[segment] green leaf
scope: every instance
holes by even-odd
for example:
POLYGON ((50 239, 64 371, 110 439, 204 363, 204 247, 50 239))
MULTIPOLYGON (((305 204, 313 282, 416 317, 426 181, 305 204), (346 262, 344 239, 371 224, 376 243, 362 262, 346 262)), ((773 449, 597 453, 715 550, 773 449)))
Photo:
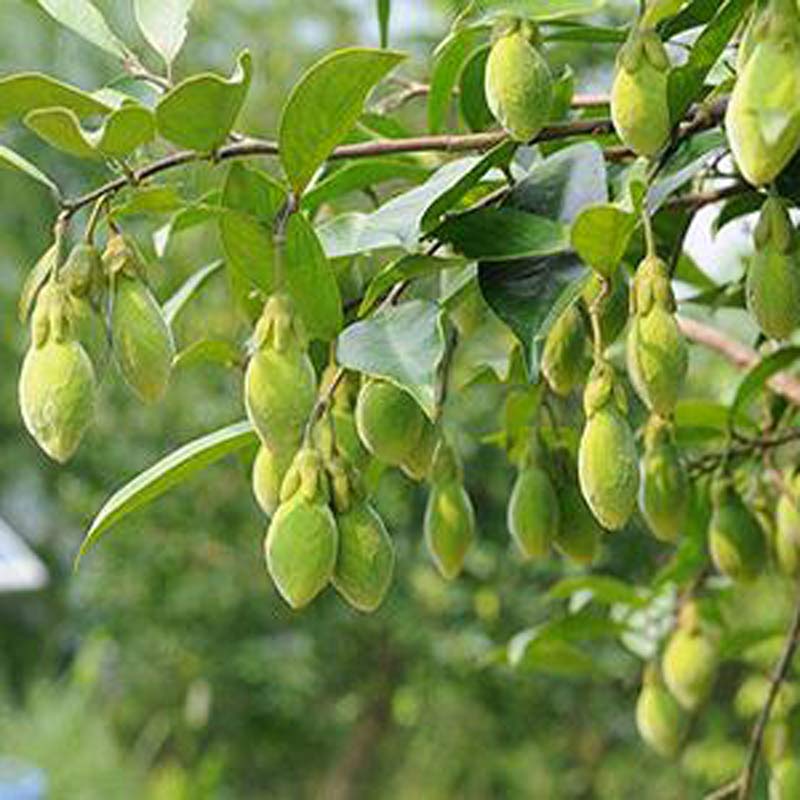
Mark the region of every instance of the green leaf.
POLYGON ((442 130, 458 79, 464 65, 475 50, 486 38, 486 28, 482 26, 469 26, 451 33, 437 48, 431 77, 428 98, 428 126, 431 133, 436 134, 442 130))
POLYGON ((226 367, 239 366, 242 362, 242 356, 238 349, 228 341, 213 339, 203 339, 193 343, 177 353, 173 361, 173 369, 192 367, 204 363, 216 364, 226 367))
POLYGON ((550 255, 564 251, 569 245, 567 227, 548 218, 512 208, 494 208, 490 207, 452 217, 437 228, 435 234, 438 239, 448 243, 458 252, 466 257, 488 261, 501 261, 550 255))
POLYGON ((459 107, 464 120, 471 131, 482 132, 494 124, 494 118, 488 106, 485 94, 485 74, 486 64, 491 48, 487 45, 473 52, 464 65, 459 78, 459 107))
POLYGON ((315 213, 321 205, 348 193, 365 189, 384 182, 401 180, 419 184, 429 177, 430 169, 419 164, 403 160, 386 158, 387 159, 371 159, 349 163, 337 169, 316 184, 314 188, 304 195, 300 206, 311 214, 315 213))
POLYGON ((252 59, 248 50, 239 55, 235 70, 228 80, 212 73, 199 74, 184 80, 162 98, 156 108, 156 118, 159 131, 163 137, 177 145, 202 152, 211 152, 224 143, 234 126, 243 104, 252 78, 252 59))
POLYGON ((0 79, 0 125, 13 119, 23 117, 31 111, 43 108, 61 107, 68 108, 80 117, 105 114, 113 110, 109 105, 82 91, 47 76, 35 73, 21 73, 0 79))
POLYGON ((200 203, 182 208, 176 213, 167 224, 156 230, 153 234, 153 242, 157 257, 163 257, 167 251, 169 245, 175 235, 185 230, 204 224, 213 220, 217 220, 225 212, 221 207, 205 203, 200 203))
POLYGON ((400 281, 438 273, 444 270, 463 267, 465 262, 461 259, 455 258, 438 258, 434 256, 421 254, 417 255, 407 255, 389 263, 372 279, 365 292, 359 310, 359 315, 364 317, 387 291, 400 281))
POLYGON ((128 216, 162 214, 174 212, 185 207, 185 203, 178 190, 177 186, 170 184, 166 185, 147 185, 139 187, 132 187, 118 205, 112 207, 110 214, 115 220, 128 216))
POLYGON ((50 178, 35 165, 23 157, 6 146, 0 145, 0 168, 4 168, 22 172, 37 181, 51 190, 58 199, 60 196, 60 190, 53 180, 50 178))
POLYGON ((226 177, 221 200, 222 205, 230 209, 246 213, 263 223, 272 224, 278 213, 287 200, 287 190, 271 176, 263 171, 239 162, 233 162, 226 177))
POLYGON ((112 112, 101 128, 90 132, 83 128, 76 114, 67 108, 51 108, 32 111, 24 119, 25 124, 45 141, 62 151, 78 157, 88 159, 105 157, 112 158, 124 158, 155 137, 155 118, 150 110, 136 104, 128 104, 112 112))
POLYGON ((555 2, 551 0, 482 0, 481 5, 488 11, 491 16, 502 15, 516 15, 541 21, 558 20, 571 17, 590 15, 602 10, 607 4, 607 0, 559 0, 555 2))
POLYGON ((645 607, 648 602, 641 589, 612 576, 602 575, 587 575, 583 576, 565 578, 561 580, 550 589, 548 596, 554 599, 568 599, 577 593, 588 593, 594 601, 608 605, 623 604, 634 607, 645 607))
POLYGON ((735 398, 731 405, 729 419, 733 421, 739 411, 744 410, 751 399, 758 393, 771 377, 794 364, 800 357, 800 346, 787 346, 767 356, 749 370, 738 387, 735 398))
POLYGON ((129 51, 110 29, 105 19, 99 10, 88 0, 37 0, 38 4, 49 14, 60 23, 99 48, 123 60, 129 58, 129 51))
POLYGON ((379 25, 380 43, 381 48, 387 49, 389 41, 389 29, 391 10, 391 0, 377 0, 377 12, 379 25))
POLYGON ((706 24, 712 19, 719 8, 719 0, 693 0, 678 15, 661 24, 658 29, 665 40, 673 38, 683 32, 706 24))
POLYGON ((23 325, 27 322, 39 291, 55 269, 59 258, 59 243, 54 243, 46 250, 29 273, 23 285, 18 303, 18 316, 23 325))
POLYGON ((194 0, 134 0, 134 10, 137 23, 145 38, 154 50, 160 54, 168 66, 172 63, 180 51, 186 39, 189 14, 194 0))
POLYGON ((560 22, 557 27, 548 28, 543 35, 543 41, 548 42, 577 42, 588 43, 621 44, 625 42, 628 36, 628 30, 624 28, 615 28, 571 22, 560 22))
POLYGON ((227 455, 257 442, 257 436, 249 421, 243 421, 206 435, 183 446, 141 473, 109 498, 93 520, 81 546, 76 562, 91 549, 107 530, 134 511, 151 502, 172 488, 184 482, 198 472, 227 455))
POLYGON ((170 298, 163 304, 162 311, 167 324, 171 327, 179 313, 215 273, 224 265, 224 261, 218 260, 203 267, 192 274, 170 298))
POLYGON ((621 262, 637 224, 636 216, 612 204, 599 204, 584 208, 575 220, 571 230, 571 240, 572 246, 584 262, 604 275, 611 276, 621 262))
POLYGON ((336 51, 315 64, 300 80, 291 93, 283 110, 279 126, 279 146, 281 160, 295 194, 300 195, 316 171, 357 122, 368 94, 405 56, 394 51, 352 48, 336 51))
POLYGON ((680 10, 687 0, 650 0, 646 7, 645 12, 642 18, 642 25, 648 27, 654 27, 665 19, 675 16, 680 10))
POLYGON ((428 301, 415 300, 387 309, 370 319, 352 324, 340 334, 337 345, 337 362, 344 367, 373 376, 384 378, 409 391, 432 421, 436 416, 436 390, 438 369, 445 352, 445 338, 441 311, 436 304, 428 301))
MULTIPOLYGON (((674 414, 674 421, 676 432, 676 439, 679 446, 693 446, 724 437, 728 435, 731 410, 728 406, 719 403, 698 399, 685 399, 678 402, 674 414)), ((735 416, 737 426, 746 426, 754 429, 754 425, 743 410, 738 410, 735 416)))
POLYGON ((302 213, 291 214, 286 230, 284 274, 289 292, 310 336, 325 341, 335 338, 341 329, 343 322, 342 304, 339 289, 334 272, 312 226, 302 213))
POLYGON ((221 240, 228 271, 238 276, 242 281, 241 288, 244 294, 239 297, 240 302, 253 290, 257 290, 266 296, 272 292, 274 285, 274 261, 275 257, 273 238, 270 228, 261 223, 252 216, 238 211, 227 210, 220 213, 219 220, 221 240))
POLYGON ((586 270, 583 274, 571 281, 560 293, 536 332, 533 344, 537 349, 536 356, 538 360, 545 341, 551 330, 561 316, 582 294, 591 281, 592 275, 591 270, 586 270))

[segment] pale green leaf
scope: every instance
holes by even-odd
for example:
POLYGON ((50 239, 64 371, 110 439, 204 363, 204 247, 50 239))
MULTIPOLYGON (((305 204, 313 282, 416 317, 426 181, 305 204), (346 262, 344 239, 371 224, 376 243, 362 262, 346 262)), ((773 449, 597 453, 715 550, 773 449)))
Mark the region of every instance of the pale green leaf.
POLYGON ((171 328, 177 316, 187 304, 205 284, 225 263, 221 260, 217 260, 203 267, 192 274, 170 298, 163 305, 162 312, 167 323, 171 328))
POLYGON ((189 15, 194 0, 134 0, 134 10, 137 23, 145 38, 154 50, 159 53, 168 65, 174 61, 186 40, 189 15))
POLYGON ((60 191, 55 182, 51 179, 35 165, 23 157, 6 146, 0 145, 0 167, 22 172, 47 187, 54 193, 56 197, 60 197, 60 191))
POLYGON ((123 60, 128 59, 129 51, 111 30, 102 14, 90 0, 37 0, 38 4, 49 14, 60 23, 99 48, 123 60))

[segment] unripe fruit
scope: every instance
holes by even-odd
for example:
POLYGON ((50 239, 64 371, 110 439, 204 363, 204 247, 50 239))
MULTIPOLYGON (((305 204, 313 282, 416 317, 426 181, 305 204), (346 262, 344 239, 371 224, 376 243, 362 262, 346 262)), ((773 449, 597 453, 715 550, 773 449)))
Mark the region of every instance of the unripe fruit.
POLYGON ((566 396, 585 379, 590 365, 590 355, 586 324, 580 311, 575 305, 571 305, 558 319, 546 337, 542 357, 542 372, 551 389, 560 396, 566 396))
POLYGON ((679 704, 662 684, 656 668, 650 665, 646 671, 642 688, 637 701, 636 710, 637 727, 642 738, 654 751, 667 758, 674 758, 680 750, 687 727, 687 720, 679 704))
POLYGON ((432 481, 424 518, 424 534, 427 547, 438 570, 445 579, 454 579, 461 572, 466 554, 475 536, 475 516, 471 501, 463 485, 461 467, 454 450, 443 440, 437 446, 431 471, 432 481))
POLYGON ((670 426, 659 417, 652 417, 645 433, 645 450, 641 463, 641 484, 639 498, 640 509, 654 535, 664 542, 676 542, 680 535, 688 512, 691 491, 688 478, 673 438, 670 426))
POLYGON ((516 141, 529 142, 538 134, 548 119, 553 98, 553 81, 549 68, 535 45, 536 33, 531 23, 524 21, 519 21, 498 37, 492 46, 486 65, 485 80, 485 92, 488 105, 494 117, 516 141))
POLYGON ((430 471, 433 457, 438 440, 437 428, 425 417, 417 446, 412 453, 405 458, 400 466, 403 472, 411 479, 417 481, 422 481, 426 479, 430 471))
POLYGON ((776 719, 769 722, 765 729, 762 744, 762 752, 767 763, 771 766, 775 766, 789 756, 792 750, 792 735, 789 723, 784 719, 776 719))
POLYGON ((603 279, 593 271, 589 284, 583 293, 583 299, 587 307, 591 310, 596 304, 596 310, 599 316, 600 330, 603 349, 611 345, 619 336, 627 324, 629 312, 629 295, 627 283, 618 275, 612 278, 610 290, 602 297, 598 297, 603 289, 603 279))
POLYGON ((81 344, 92 362, 96 375, 99 379, 107 365, 111 350, 107 330, 103 319, 85 298, 73 296, 70 300, 70 314, 72 318, 75 337, 81 344))
POLYGON ((661 150, 669 138, 671 126, 668 98, 669 59, 664 47, 655 31, 634 29, 619 53, 611 94, 611 113, 615 130, 625 144, 641 156, 652 157, 661 150))
POLYGON ((305 343, 299 322, 287 297, 273 296, 267 301, 262 316, 257 325, 254 337, 255 350, 247 366, 244 388, 246 410, 249 418, 263 441, 275 450, 293 450, 298 447, 317 398, 317 383, 316 374, 305 349, 305 343))
POLYGON ((622 528, 630 517, 636 504, 639 484, 638 456, 632 432, 625 416, 624 394, 616 382, 613 369, 607 362, 600 362, 593 368, 584 396, 584 405, 587 419, 579 447, 578 462, 580 485, 585 499, 600 524, 612 531, 622 528))
POLYGON ((704 702, 710 692, 717 674, 718 660, 717 648, 711 640, 703 631, 696 616, 696 610, 690 603, 682 610, 682 617, 678 627, 671 636, 664 653, 662 664, 664 680, 670 692, 685 710, 694 711, 704 702))
POLYGON ((794 800, 800 796, 800 758, 789 756, 776 765, 772 772, 769 787, 769 800, 794 800))
MULTIPOLYGON (((734 706, 738 715, 745 719, 755 718, 761 713, 772 690, 772 685, 770 679, 764 675, 751 675, 746 678, 737 691, 734 701, 734 706)), ((799 697, 797 684, 784 682, 780 686, 773 702, 770 719, 775 720, 786 719, 798 702, 799 697)))
POLYGON ((709 547, 713 562, 720 572, 735 581, 748 581, 754 579, 764 568, 766 561, 766 542, 762 529, 729 480, 723 478, 714 486, 713 493, 714 508, 709 526, 709 547))
POLYGON ((782 572, 788 576, 797 577, 800 571, 800 474, 788 474, 784 478, 788 491, 781 494, 776 508, 776 536, 775 547, 778 564, 782 572))
POLYGON ((371 379, 364 384, 359 393, 356 410, 356 423, 361 440, 370 452, 381 461, 392 466, 400 466, 405 460, 410 458, 419 444, 426 420, 419 406, 410 394, 387 381, 371 379))
POLYGON ((332 582, 337 591, 358 611, 373 612, 381 605, 391 584, 395 560, 394 547, 382 519, 372 507, 362 500, 358 500, 347 510, 335 516, 339 532, 339 548, 332 582))
POLYGON ((274 450, 267 445, 262 443, 253 462, 252 473, 252 486, 254 495, 260 507, 267 516, 273 516, 280 503, 280 492, 282 483, 293 460, 295 453, 287 450, 274 450))
POLYGON ((682 388, 688 367, 688 348, 674 315, 675 305, 666 264, 656 257, 647 257, 640 264, 635 275, 631 296, 631 306, 634 313, 627 341, 627 361, 629 376, 637 393, 650 410, 666 418, 673 412, 682 388))
POLYGON ((764 203, 754 236, 755 251, 747 272, 746 293, 748 310, 766 335, 778 339, 787 338, 800 324, 800 264, 794 229, 785 207, 778 197, 770 197, 764 203))
POLYGON ((281 503, 270 523, 264 545, 268 570, 280 594, 292 608, 298 609, 307 605, 325 588, 332 576, 336 560, 338 544, 338 532, 335 519, 328 505, 328 488, 320 457, 316 451, 305 449, 298 453, 284 481, 281 491, 281 503))
POLYGON ((59 273, 61 279, 71 295, 82 298, 99 306, 99 302, 104 289, 105 281, 101 255, 94 245, 83 242, 78 244, 73 248, 59 273))
POLYGON ((725 124, 729 142, 737 165, 745 178, 754 186, 763 186, 773 181, 790 161, 800 145, 800 111, 797 100, 800 95, 800 17, 796 4, 788 0, 774 1, 759 17, 749 37, 743 67, 737 78, 726 113, 725 124))

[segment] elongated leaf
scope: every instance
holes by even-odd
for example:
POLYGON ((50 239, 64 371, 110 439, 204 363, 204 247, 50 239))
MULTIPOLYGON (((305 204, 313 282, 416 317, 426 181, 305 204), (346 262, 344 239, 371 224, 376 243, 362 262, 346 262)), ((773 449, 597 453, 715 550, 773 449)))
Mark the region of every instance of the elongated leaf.
POLYGON ((225 340, 211 339, 203 339, 193 343, 177 353, 173 361, 173 369, 192 367, 204 363, 217 364, 226 367, 239 366, 242 362, 242 355, 233 344, 225 340))
POLYGON ((431 133, 439 133, 443 128, 453 95, 453 91, 458 81, 462 68, 472 54, 486 38, 486 28, 482 26, 470 26, 451 33, 437 49, 428 96, 428 126, 431 133))
POLYGON ((233 162, 226 177, 221 199, 222 205, 227 208, 245 213, 266 224, 272 224, 276 216, 288 198, 286 188, 265 172, 240 162, 233 162))
POLYGON ((578 16, 590 15, 602 10, 608 0, 555 0, 481 0, 480 5, 488 11, 490 16, 495 15, 516 15, 533 18, 539 21, 558 20, 578 16))
POLYGON ((55 242, 44 252, 26 278, 20 296, 18 304, 18 315, 21 322, 26 324, 39 291, 56 267, 59 255, 59 245, 55 242))
POLYGON ((617 268, 621 262, 637 224, 637 216, 611 204, 599 204, 585 207, 576 218, 571 229, 571 240, 572 246, 585 263, 606 275, 611 275, 617 268))
POLYGON ((244 102, 252 76, 252 59, 248 50, 239 55, 234 73, 227 79, 211 73, 205 73, 187 78, 163 97, 156 108, 156 117, 159 131, 163 137, 180 146, 203 152, 210 152, 225 142, 235 123, 244 102))
POLYGON ((290 294, 310 336, 327 341, 333 339, 341 329, 343 321, 341 297, 335 275, 313 228, 302 213, 295 213, 290 218, 286 231, 284 274, 290 294))
POLYGON ((112 110, 111 106, 76 88, 58 81, 48 76, 35 73, 20 73, 0 79, 0 125, 14 119, 23 117, 30 112, 37 109, 57 107, 68 108, 80 117, 84 117, 108 113, 112 110))
POLYGON ((159 53, 168 65, 174 61, 186 40, 189 15, 194 0, 134 0, 134 10, 137 23, 145 38, 155 51, 159 53))
POLYGON ((605 575, 588 575, 584 576, 564 578, 551 588, 547 595, 555 599, 568 599, 577 593, 589 593, 595 602, 612 605, 619 603, 635 607, 643 607, 647 605, 648 601, 642 590, 617 578, 605 575))
POLYGON ((389 43, 389 28, 391 12, 391 0, 377 0, 377 12, 379 25, 380 43, 381 48, 387 48, 389 43))
POLYGON ((226 210, 219 217, 219 222, 222 244, 229 271, 238 275, 244 282, 243 288, 246 294, 256 288, 265 294, 270 294, 274 286, 274 245, 271 230, 251 216, 238 211, 226 210))
POLYGON ((152 185, 133 188, 125 197, 121 197, 119 204, 112 207, 110 214, 115 220, 128 216, 160 214, 172 213, 186 206, 184 201, 175 185, 152 185))
POLYGON ((35 165, 17 153, 7 147, 0 145, 0 167, 21 172, 27 175, 37 181, 51 190, 57 198, 60 197, 60 190, 53 180, 50 178, 35 165))
POLYGON ((437 372, 445 352, 445 340, 441 311, 435 303, 415 300, 386 310, 370 319, 350 325, 339 337, 337 345, 337 361, 344 367, 375 376, 385 378, 411 393, 432 421, 436 416, 436 390, 437 372))
POLYGON ((223 260, 217 260, 203 267, 192 274, 170 298, 164 304, 162 310, 167 324, 171 327, 178 315, 191 299, 224 264, 223 260))
POLYGON ((764 358, 747 373, 739 386, 730 410, 730 419, 734 420, 739 411, 745 409, 748 403, 763 387, 771 377, 794 364, 800 357, 800 347, 794 346, 787 346, 775 352, 764 358))
POLYGON ((93 520, 81 546, 77 561, 96 544, 100 537, 111 527, 134 511, 151 502, 172 488, 184 482, 198 472, 227 455, 257 442, 257 435, 248 421, 242 421, 204 436, 185 445, 164 458, 140 474, 110 497, 93 520))
POLYGON ((40 6, 57 21, 97 47, 123 60, 128 57, 128 50, 110 29, 105 19, 99 10, 88 0, 37 0, 40 6))
POLYGON ((315 64, 300 80, 291 93, 283 110, 279 127, 279 142, 281 161, 294 191, 299 196, 311 178, 336 145, 341 142, 357 122, 368 94, 405 56, 394 51, 354 48, 336 51, 315 64))
POLYGON ((485 94, 485 77, 486 63, 491 49, 488 45, 475 50, 464 65, 459 78, 459 107, 463 118, 470 130, 475 131, 482 131, 490 127, 494 122, 494 118, 488 106, 485 94))

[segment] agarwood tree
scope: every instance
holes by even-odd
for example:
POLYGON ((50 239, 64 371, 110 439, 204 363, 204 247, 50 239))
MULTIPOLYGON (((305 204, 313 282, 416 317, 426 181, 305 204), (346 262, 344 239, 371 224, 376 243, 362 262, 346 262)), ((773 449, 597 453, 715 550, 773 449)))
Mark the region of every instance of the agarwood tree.
POLYGON ((114 177, 78 197, 67 197, 41 167, 3 146, 0 161, 51 188, 59 205, 52 244, 31 272, 20 299, 20 319, 30 325, 31 343, 20 373, 20 405, 25 425, 44 451, 59 462, 71 458, 92 420, 98 383, 114 364, 137 398, 154 404, 167 392, 172 369, 206 361, 242 374, 241 396, 230 399, 248 418, 189 443, 132 480, 109 499, 86 532, 83 555, 119 520, 216 460, 257 443, 252 490, 268 518, 265 561, 278 590, 292 607, 301 609, 331 584, 347 603, 366 613, 378 609, 391 584, 395 558, 391 537, 369 499, 384 469, 397 469, 430 488, 423 533, 431 558, 444 578, 457 578, 477 531, 452 421, 468 384, 490 380, 503 388, 492 439, 519 472, 508 506, 508 529, 521 558, 549 558, 552 550, 585 570, 552 588, 570 601, 571 618, 521 633, 509 646, 510 661, 586 663, 578 644, 597 636, 620 637, 646 660, 636 714, 642 736, 655 750, 673 758, 685 744, 689 720, 706 702, 721 664, 760 645, 736 703, 757 719, 741 774, 714 797, 751 797, 762 752, 769 764, 774 797, 798 796, 800 763, 791 740, 796 691, 789 679, 800 634, 800 592, 791 626, 775 647, 774 630, 743 643, 716 605, 769 570, 800 574, 800 515, 795 464, 800 383, 789 371, 800 353, 789 341, 800 322, 800 266, 790 210, 800 197, 800 13, 795 0, 651 0, 623 30, 586 23, 602 0, 488 0, 466 4, 433 56, 426 84, 402 76, 404 54, 388 49, 391 2, 377 3, 382 47, 336 50, 307 71, 285 102, 276 141, 257 139, 235 128, 255 67, 245 51, 228 79, 207 73, 176 79, 172 65, 185 39, 191 4, 135 0, 136 20, 165 69, 153 72, 111 29, 89 0, 38 0, 55 19, 118 58, 133 81, 89 93, 42 74, 13 74, 0 80, 0 120, 19 120, 49 144, 73 157, 103 164, 114 177), (758 211, 746 278, 720 285, 698 268, 682 246, 696 211, 720 203, 717 228, 758 211), (233 304, 252 327, 248 341, 175 341, 171 325, 216 273, 225 272, 233 304), (162 256, 172 235, 197 225, 217 226, 222 257, 204 265, 163 304, 148 282, 145 249, 162 256), (587 42, 619 48, 609 96, 575 95, 573 73, 548 67, 548 44, 587 42), (663 545, 664 562, 643 586, 593 570, 610 536, 642 535, 639 517, 663 545), (684 390, 693 347, 716 349, 747 372, 730 402, 696 402, 684 390), (759 353, 677 310, 676 290, 686 308, 747 308, 763 334, 759 353), (219 169, 220 189, 201 196, 182 196, 166 176, 201 161, 219 169), (427 98, 428 132, 407 131, 397 112, 418 98, 427 98), (133 240, 131 217, 169 215, 146 249, 133 240), (351 210, 357 194, 371 198, 374 211, 351 210), (608 608, 601 617, 582 615, 588 600, 608 608), (255 165, 266 158, 279 168, 269 173, 255 165))

